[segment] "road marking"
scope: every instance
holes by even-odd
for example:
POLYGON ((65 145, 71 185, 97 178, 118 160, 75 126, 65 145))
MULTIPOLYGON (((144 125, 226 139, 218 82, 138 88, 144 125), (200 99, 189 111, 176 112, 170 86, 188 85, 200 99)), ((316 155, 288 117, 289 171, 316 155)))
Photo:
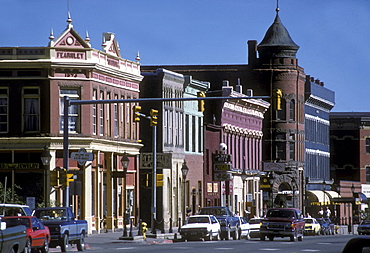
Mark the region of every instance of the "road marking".
POLYGON ((213 248, 216 250, 234 250, 234 248, 213 248))
POLYGON ((304 249, 300 251, 307 252, 318 252, 322 250, 307 249, 304 249))
POLYGON ((138 247, 124 247, 120 248, 115 248, 115 250, 128 250, 135 249, 138 247))
POLYGON ((263 248, 258 250, 263 251, 277 251, 281 249, 271 248, 263 248))

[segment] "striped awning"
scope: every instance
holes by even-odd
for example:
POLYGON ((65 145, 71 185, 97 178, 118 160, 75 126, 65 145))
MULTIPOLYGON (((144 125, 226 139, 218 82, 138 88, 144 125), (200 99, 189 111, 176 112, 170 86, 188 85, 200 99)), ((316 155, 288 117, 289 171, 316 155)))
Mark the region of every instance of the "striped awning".
POLYGON ((339 198, 342 196, 338 195, 340 194, 334 191, 325 191, 325 192, 330 199, 331 200, 333 198, 339 198))

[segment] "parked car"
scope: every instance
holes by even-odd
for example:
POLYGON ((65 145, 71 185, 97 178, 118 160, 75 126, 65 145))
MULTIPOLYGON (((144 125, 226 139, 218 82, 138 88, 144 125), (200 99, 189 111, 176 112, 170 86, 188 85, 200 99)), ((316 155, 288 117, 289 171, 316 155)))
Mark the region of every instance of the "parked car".
POLYGON ((232 213, 228 207, 219 206, 215 206, 213 207, 205 207, 201 208, 199 214, 214 215, 218 220, 220 224, 221 228, 221 239, 229 240, 231 235, 234 240, 239 239, 237 238, 238 236, 237 229, 239 225, 239 219, 232 213))
POLYGON ((30 216, 32 215, 32 211, 29 206, 25 205, 13 204, 0 204, 0 215, 1 217, 8 216, 30 216))
POLYGON ((249 236, 250 230, 250 226, 248 222, 242 217, 241 216, 237 216, 238 220, 239 218, 239 222, 238 235, 239 233, 238 239, 244 238, 248 240, 250 239, 250 234, 249 236))
POLYGON ((358 236, 360 237, 351 238, 346 244, 342 251, 342 253, 346 253, 363 252, 368 252, 368 250, 370 247, 370 241, 368 236, 358 236))
POLYGON ((304 234, 307 235, 320 235, 321 231, 321 226, 319 222, 314 218, 304 218, 305 224, 304 234))
POLYGON ((260 238, 260 224, 263 219, 264 218, 252 218, 249 220, 250 230, 250 237, 253 238, 260 238))
POLYGON ((321 227, 321 234, 324 235, 329 235, 330 233, 330 227, 326 220, 323 218, 317 218, 316 220, 318 221, 321 227))
POLYGON ((357 231, 359 235, 369 235, 370 233, 370 220, 363 220, 358 226, 357 231))
POLYGON ((50 232, 48 228, 41 223, 37 217, 33 216, 12 216, 10 217, 2 217, 2 221, 6 223, 7 227, 12 227, 22 225, 26 226, 27 242, 27 246, 33 249, 39 250, 43 253, 49 252, 50 232))
POLYGON ((214 239, 219 241, 220 237, 221 229, 220 224, 216 217, 212 215, 193 215, 188 218, 185 225, 180 228, 180 234, 183 240, 208 240, 210 241, 214 239))

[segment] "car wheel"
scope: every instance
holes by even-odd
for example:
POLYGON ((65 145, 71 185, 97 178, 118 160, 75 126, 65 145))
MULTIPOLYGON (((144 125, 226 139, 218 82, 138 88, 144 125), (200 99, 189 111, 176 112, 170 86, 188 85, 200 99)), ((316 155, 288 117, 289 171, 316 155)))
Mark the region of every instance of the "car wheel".
POLYGON ((216 241, 219 241, 220 239, 220 232, 218 232, 215 238, 216 241))
POLYGON ((235 231, 233 231, 232 236, 233 240, 238 240, 238 236, 239 234, 238 229, 237 227, 235 231))
POLYGON ((48 253, 49 251, 49 245, 48 238, 46 238, 44 242, 44 244, 42 248, 40 249, 41 253, 48 253))
POLYGON ((225 240, 230 240, 231 236, 231 233, 229 228, 228 228, 225 235, 225 240))
POLYGON ((61 245, 60 244, 61 248, 61 252, 67 252, 68 248, 68 236, 67 234, 63 234, 62 236, 61 245))
POLYGON ((205 237, 205 240, 208 241, 212 241, 213 235, 212 231, 210 231, 209 234, 209 236, 205 237))
POLYGON ((80 237, 77 242, 77 247, 78 251, 83 251, 85 247, 85 243, 84 240, 85 236, 83 232, 80 236, 80 237))
POLYGON ((31 253, 32 250, 31 246, 31 242, 29 238, 27 238, 24 250, 23 252, 26 253, 31 253))
POLYGON ((270 236, 272 235, 268 236, 269 241, 273 241, 274 240, 274 236, 270 236))
POLYGON ((297 241, 297 231, 294 231, 294 234, 290 236, 290 241, 294 242, 297 241))
POLYGON ((298 241, 303 241, 303 234, 299 235, 301 236, 298 236, 298 241))
POLYGON ((260 238, 261 241, 265 241, 265 236, 263 235, 261 235, 260 238))

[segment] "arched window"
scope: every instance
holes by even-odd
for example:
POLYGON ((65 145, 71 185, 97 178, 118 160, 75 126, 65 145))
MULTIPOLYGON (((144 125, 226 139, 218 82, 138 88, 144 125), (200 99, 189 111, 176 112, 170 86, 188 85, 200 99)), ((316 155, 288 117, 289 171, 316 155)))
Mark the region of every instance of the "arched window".
POLYGON ((288 118, 292 121, 296 120, 295 119, 295 104, 294 100, 291 100, 290 103, 289 107, 290 113, 290 118, 288 118))
POLYGON ((282 98, 281 101, 281 110, 276 110, 276 120, 286 120, 286 100, 282 98))

